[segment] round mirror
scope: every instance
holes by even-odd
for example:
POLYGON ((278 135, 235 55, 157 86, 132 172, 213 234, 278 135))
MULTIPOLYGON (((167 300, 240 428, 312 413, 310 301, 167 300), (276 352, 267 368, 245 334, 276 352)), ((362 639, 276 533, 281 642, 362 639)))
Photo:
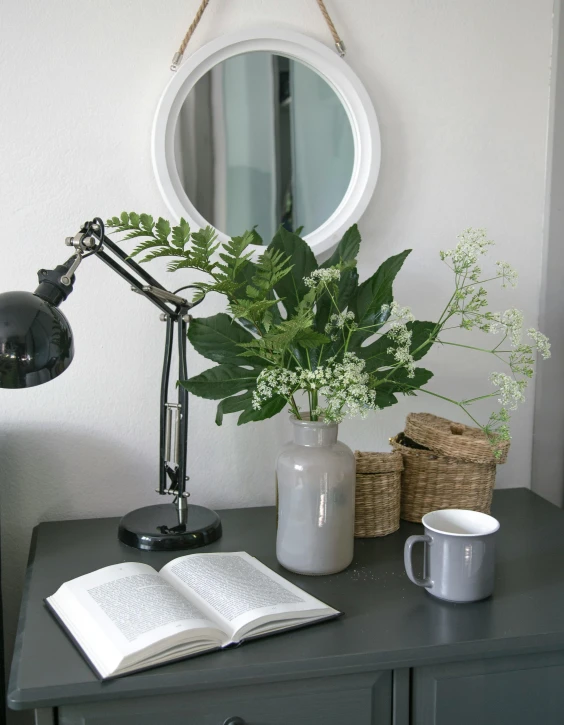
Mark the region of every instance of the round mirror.
POLYGON ((153 160, 157 179, 167 205, 176 218, 184 217, 195 227, 211 225, 218 230, 221 241, 255 228, 258 243, 268 244, 280 226, 300 233, 318 254, 330 248, 363 211, 375 187, 380 161, 380 141, 375 113, 363 87, 346 62, 326 46, 296 33, 263 30, 219 38, 190 56, 175 74, 161 99, 155 120, 153 139, 153 160))
POLYGON ((301 228, 303 235, 309 234, 326 222, 340 205, 351 181, 354 162, 354 142, 351 124, 341 100, 324 78, 301 62, 271 52, 248 52, 224 60, 199 79, 184 100, 176 125, 175 140, 175 162, 183 190, 205 220, 229 236, 241 235, 245 230, 254 228, 267 245, 281 224, 291 232, 301 228))

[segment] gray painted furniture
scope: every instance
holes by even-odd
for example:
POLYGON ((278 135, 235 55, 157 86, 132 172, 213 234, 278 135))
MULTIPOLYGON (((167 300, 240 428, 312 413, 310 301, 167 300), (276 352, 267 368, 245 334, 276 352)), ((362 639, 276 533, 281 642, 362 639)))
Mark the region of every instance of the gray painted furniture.
POLYGON ((101 684, 43 606, 43 598, 55 591, 62 582, 92 570, 122 561, 144 561, 160 568, 173 554, 145 553, 121 545, 116 538, 117 518, 40 524, 34 534, 8 696, 9 705, 16 709, 36 708, 36 721, 42 725, 250 725, 560 725, 564 722, 564 512, 524 488, 495 492, 493 514, 501 521, 495 594, 492 599, 477 603, 454 605, 436 600, 408 581, 403 568, 403 546, 407 535, 420 532, 422 526, 404 523, 397 533, 381 539, 356 540, 354 564, 338 575, 311 578, 290 574, 277 565, 274 552, 276 512, 272 507, 223 511, 224 538, 208 547, 209 551, 246 550, 306 590, 347 614, 342 619, 249 643, 229 651, 213 653, 101 684))

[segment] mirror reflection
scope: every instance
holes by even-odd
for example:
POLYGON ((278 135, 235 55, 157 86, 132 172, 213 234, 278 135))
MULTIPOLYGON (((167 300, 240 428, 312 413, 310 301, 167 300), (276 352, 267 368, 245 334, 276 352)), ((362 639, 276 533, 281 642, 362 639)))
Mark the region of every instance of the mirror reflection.
POLYGON ((229 58, 216 66, 200 79, 188 95, 181 109, 175 133, 175 155, 178 173, 188 198, 208 223, 231 237, 239 234, 254 227, 266 245, 281 224, 291 231, 302 229, 301 234, 306 236, 325 222, 338 207, 350 183, 354 159, 354 144, 351 125, 345 109, 333 89, 321 76, 299 61, 267 52, 250 52, 229 58))

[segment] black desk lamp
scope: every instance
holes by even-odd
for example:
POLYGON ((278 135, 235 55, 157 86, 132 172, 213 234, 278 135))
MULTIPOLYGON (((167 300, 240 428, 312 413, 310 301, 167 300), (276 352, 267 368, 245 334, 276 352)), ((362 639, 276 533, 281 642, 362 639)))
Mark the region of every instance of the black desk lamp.
POLYGON ((161 385, 160 425, 159 495, 173 495, 173 503, 155 505, 135 510, 125 515, 119 524, 118 537, 123 543, 145 550, 175 550, 199 547, 221 538, 222 531, 220 519, 213 510, 187 503, 186 480, 188 392, 179 385, 177 403, 167 402, 175 326, 178 340, 179 379, 187 379, 186 345, 189 311, 194 305, 176 293, 193 286, 189 285, 174 293, 168 291, 105 235, 103 222, 99 217, 85 224, 75 236, 66 239, 66 244, 75 248, 75 255, 53 270, 38 271, 39 284, 35 292, 9 292, 0 294, 0 388, 28 388, 50 381, 65 371, 72 361, 74 352, 72 331, 66 318, 58 308, 73 290, 74 274, 82 260, 94 254, 130 284, 132 290, 143 295, 161 310, 161 319, 166 322, 166 340, 161 385))

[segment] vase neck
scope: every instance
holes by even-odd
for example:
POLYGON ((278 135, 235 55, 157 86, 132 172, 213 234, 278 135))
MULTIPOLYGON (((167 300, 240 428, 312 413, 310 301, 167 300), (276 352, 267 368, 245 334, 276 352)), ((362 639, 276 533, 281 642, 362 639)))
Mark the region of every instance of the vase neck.
POLYGON ((323 447, 332 445, 337 442, 338 434, 338 424, 334 423, 316 422, 305 420, 292 419, 293 429, 293 438, 295 444, 310 447, 323 447))

